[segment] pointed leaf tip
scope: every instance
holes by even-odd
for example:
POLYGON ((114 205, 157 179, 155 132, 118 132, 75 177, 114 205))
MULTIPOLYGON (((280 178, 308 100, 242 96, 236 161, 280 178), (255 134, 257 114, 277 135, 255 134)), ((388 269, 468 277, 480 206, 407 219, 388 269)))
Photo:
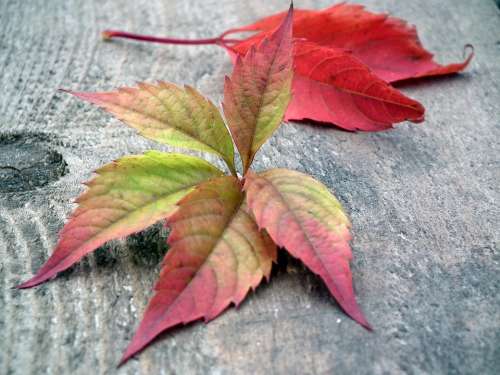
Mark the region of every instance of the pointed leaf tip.
POLYGON ((44 282, 45 281, 40 279, 42 278, 37 277, 33 277, 33 278, 26 280, 28 281, 23 282, 20 284, 13 287, 13 288, 18 289, 28 289, 36 286, 44 282))

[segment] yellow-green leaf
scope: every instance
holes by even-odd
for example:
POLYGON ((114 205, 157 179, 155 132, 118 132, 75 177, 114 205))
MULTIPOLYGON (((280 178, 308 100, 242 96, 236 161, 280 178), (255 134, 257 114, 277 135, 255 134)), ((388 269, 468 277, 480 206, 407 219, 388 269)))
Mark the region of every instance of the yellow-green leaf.
POLYGON ((167 82, 160 82, 156 84, 140 83, 137 88, 121 88, 116 91, 92 93, 80 92, 71 92, 73 95, 104 108, 126 124, 138 130, 141 135, 161 143, 215 154, 221 157, 226 162, 232 173, 235 173, 233 143, 219 111, 212 102, 207 99, 190 86, 179 87, 167 82))
POLYGON ((71 266, 85 255, 110 240, 123 237, 146 228, 164 218, 174 210, 178 201, 191 191, 194 186, 208 179, 223 176, 222 172, 204 160, 195 157, 178 154, 170 154, 152 151, 142 155, 125 157, 103 167, 96 171, 98 176, 87 183, 89 189, 76 200, 78 207, 73 213, 69 221, 61 231, 59 241, 52 255, 32 279, 19 286, 23 288, 32 287, 45 281, 71 266))

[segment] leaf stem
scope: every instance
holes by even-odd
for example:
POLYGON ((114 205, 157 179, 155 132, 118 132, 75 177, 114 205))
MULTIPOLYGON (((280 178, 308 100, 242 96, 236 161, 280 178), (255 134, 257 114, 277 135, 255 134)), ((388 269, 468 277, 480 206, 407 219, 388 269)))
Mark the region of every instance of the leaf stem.
POLYGON ((241 40, 235 39, 224 39, 224 34, 218 37, 213 38, 197 39, 183 39, 163 37, 158 37, 147 35, 136 34, 132 33, 114 30, 106 30, 101 33, 103 40, 109 40, 115 38, 120 38, 136 40, 146 42, 165 44, 190 45, 224 45, 228 43, 236 43, 241 40))

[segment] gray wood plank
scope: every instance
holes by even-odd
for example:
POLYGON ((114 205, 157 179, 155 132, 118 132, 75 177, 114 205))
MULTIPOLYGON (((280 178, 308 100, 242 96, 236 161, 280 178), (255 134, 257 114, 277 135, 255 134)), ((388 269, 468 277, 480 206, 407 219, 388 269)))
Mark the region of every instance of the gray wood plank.
MULTIPOLYGON (((52 282, 24 292, 10 288, 36 271, 49 255, 74 199, 93 169, 123 155, 139 153, 152 148, 171 150, 143 139, 101 111, 55 91, 60 87, 82 90, 104 90, 139 81, 161 79, 193 85, 217 102, 221 100, 223 76, 232 70, 225 52, 212 46, 194 47, 145 45, 129 42, 102 43, 98 32, 110 28, 181 37, 207 37, 287 7, 287 1, 256 0, 249 3, 231 0, 183 1, 150 0, 126 1, 0 0, 0 164, 27 169, 22 177, 9 168, 0 170, 3 183, 0 196, 0 374, 112 374, 354 374, 500 374, 499 182, 500 12, 493 0, 362 1, 372 10, 391 12, 417 25, 424 42, 443 62, 459 60, 464 43, 473 43, 477 54, 467 74, 404 86, 403 90, 425 104, 428 118, 423 125, 402 124, 392 131, 374 134, 353 134, 328 128, 293 124, 283 126, 257 156, 256 169, 278 166, 309 172, 334 190, 349 211, 354 225, 354 276, 358 300, 376 331, 370 334, 345 317, 319 280, 296 262, 285 258, 269 284, 263 284, 238 310, 232 309, 208 325, 197 323, 168 333, 141 355, 117 371, 114 367, 136 328, 158 273, 165 235, 158 227, 127 240, 110 243, 52 282)), ((295 6, 321 8, 330 1, 301 0, 295 6)))

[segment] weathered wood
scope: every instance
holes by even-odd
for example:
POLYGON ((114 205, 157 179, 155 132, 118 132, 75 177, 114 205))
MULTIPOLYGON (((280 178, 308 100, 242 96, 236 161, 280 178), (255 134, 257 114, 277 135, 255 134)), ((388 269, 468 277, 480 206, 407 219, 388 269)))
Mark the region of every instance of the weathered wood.
MULTIPOLYGON (((463 44, 473 43, 477 55, 468 73, 455 77, 432 80, 404 87, 404 91, 423 102, 427 109, 427 121, 422 125, 403 124, 393 131, 374 134, 353 134, 328 128, 292 124, 284 126, 256 158, 257 169, 276 165, 309 172, 334 189, 351 214, 355 232, 353 269, 358 299, 376 332, 368 333, 346 317, 316 278, 290 259, 273 277, 272 283, 259 288, 238 310, 232 309, 208 325, 197 323, 168 334, 117 372, 121 374, 255 374, 500 374, 500 293, 499 184, 500 14, 494 1, 440 0, 412 1, 363 0, 370 9, 390 12, 417 25, 426 45, 444 61, 460 60, 463 44)), ((194 1, 73 1, 1 0, 0 5, 0 255, 0 374, 62 374, 115 373, 115 365, 134 331, 151 292, 164 246, 151 241, 166 236, 156 230, 108 245, 56 280, 32 290, 20 291, 9 288, 32 274, 50 254, 71 203, 94 168, 115 158, 153 148, 168 149, 145 140, 100 111, 55 90, 60 87, 82 90, 103 90, 138 81, 159 79, 191 84, 218 102, 222 95, 223 76, 232 68, 224 51, 213 46, 195 47, 146 45, 122 41, 103 43, 98 32, 109 27, 154 34, 188 37, 206 37, 287 7, 286 2, 265 0, 246 2, 226 0, 194 1)), ((332 1, 295 1, 298 7, 323 7, 332 1)))

